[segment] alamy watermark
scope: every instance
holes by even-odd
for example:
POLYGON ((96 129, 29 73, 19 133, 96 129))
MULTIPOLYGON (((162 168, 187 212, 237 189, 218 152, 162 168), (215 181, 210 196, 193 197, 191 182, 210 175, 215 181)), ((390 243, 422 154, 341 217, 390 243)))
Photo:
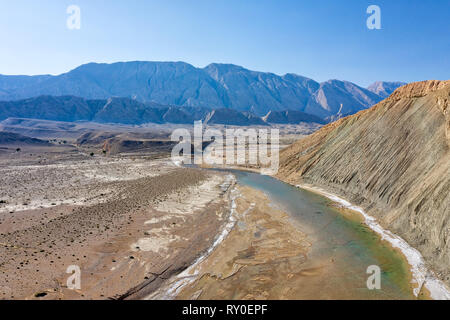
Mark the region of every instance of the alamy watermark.
POLYGON ((244 129, 226 129, 222 131, 218 129, 210 128, 204 130, 202 121, 197 121, 194 123, 193 136, 193 140, 191 132, 187 129, 181 128, 174 130, 171 136, 172 141, 179 142, 172 150, 172 161, 177 164, 181 162, 188 164, 192 164, 192 158, 195 165, 221 165, 234 166, 250 165, 260 169, 261 174, 269 175, 273 175, 278 172, 279 162, 279 130, 272 128, 270 130, 265 128, 259 129, 252 128, 244 129))
POLYGON ((79 6, 75 5, 69 5, 66 11, 69 16, 67 19, 66 24, 68 29, 71 30, 80 30, 81 28, 81 10, 79 6))
MULTIPOLYGON (((79 6, 73 4, 68 6, 66 12, 69 16, 66 23, 68 30, 81 30, 81 10, 79 6)), ((377 5, 369 5, 366 11, 366 13, 370 15, 366 21, 366 25, 369 30, 381 30, 381 8, 377 5)))
POLYGON ((81 288, 81 270, 79 266, 75 265, 71 265, 67 268, 66 273, 71 274, 68 278, 66 284, 67 284, 67 288, 73 290, 80 290, 81 288))
POLYGON ((367 268, 367 274, 371 274, 370 275, 367 280, 366 284, 368 289, 371 290, 376 290, 374 289, 380 290, 381 288, 381 270, 379 266, 375 265, 372 265, 367 268))
POLYGON ((370 5, 367 9, 367 14, 371 14, 370 15, 367 19, 366 24, 368 29, 371 30, 377 29, 377 30, 381 29, 381 10, 379 6, 375 5, 370 5))

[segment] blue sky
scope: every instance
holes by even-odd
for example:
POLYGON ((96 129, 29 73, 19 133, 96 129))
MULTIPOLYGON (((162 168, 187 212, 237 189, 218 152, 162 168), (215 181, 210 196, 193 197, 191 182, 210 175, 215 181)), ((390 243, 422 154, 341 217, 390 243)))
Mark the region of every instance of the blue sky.
POLYGON ((450 79, 450 0, 392 0, 388 1, 340 0, 274 1, 258 0, 80 0, 0 0, 0 74, 60 74, 88 62, 108 62, 142 60, 161 61, 184 61, 201 68, 212 62, 233 63, 255 70, 272 72, 278 74, 295 73, 321 81, 332 79, 344 79, 365 86, 376 80, 411 82, 428 79, 450 79), (67 7, 73 3, 81 8, 81 30, 70 30, 66 27, 67 7), (366 27, 367 7, 373 3, 381 8, 381 30, 370 30, 366 27))

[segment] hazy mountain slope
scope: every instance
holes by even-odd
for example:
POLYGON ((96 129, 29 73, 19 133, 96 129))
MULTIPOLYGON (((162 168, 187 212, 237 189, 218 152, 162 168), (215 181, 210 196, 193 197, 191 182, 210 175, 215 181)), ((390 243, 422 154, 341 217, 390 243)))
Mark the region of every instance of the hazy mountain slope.
POLYGON ((171 107, 162 108, 160 109, 162 116, 163 121, 165 122, 178 124, 189 123, 193 125, 194 121, 203 120, 211 110, 210 109, 194 107, 184 107, 180 108, 180 107, 171 106, 171 107))
POLYGON ((372 92, 383 98, 387 97, 391 94, 399 87, 400 87, 407 84, 403 82, 391 82, 377 81, 369 86, 367 89, 372 92))
POLYGON ((236 125, 240 126, 255 125, 268 125, 262 119, 251 114, 245 113, 240 112, 232 109, 227 109, 223 108, 221 109, 217 109, 213 110, 208 114, 204 120, 205 123, 212 124, 236 125))
POLYGON ((376 216, 385 227, 400 235, 421 252, 441 278, 450 284, 450 123, 449 103, 450 99, 450 81, 426 81, 407 85, 398 89, 387 99, 370 109, 328 125, 310 136, 295 143, 281 153, 279 177, 294 184, 309 183, 321 186, 365 207, 371 215, 376 216))
POLYGON ((314 122, 320 124, 324 124, 325 122, 324 120, 316 116, 299 111, 289 110, 283 111, 271 111, 262 119, 268 123, 287 124, 297 124, 301 122, 314 122))
POLYGON ((41 97, 27 99, 19 101, 0 102, 0 121, 10 117, 43 119, 47 120, 64 121, 74 121, 91 119, 96 112, 95 108, 100 106, 94 101, 93 101, 91 106, 88 101, 82 98, 70 96, 55 97, 49 96, 39 96, 41 97))
POLYGON ((0 145, 5 145, 18 147, 19 146, 52 146, 49 142, 42 140, 29 137, 20 134, 8 132, 0 131, 0 145))
POLYGON ((10 76, 0 75, 0 86, 2 93, 0 91, 0 97, 9 95, 9 91, 14 91, 23 87, 38 85, 52 77, 52 76, 48 75, 36 76, 10 76))
POLYGON ((336 115, 353 114, 361 110, 363 110, 373 105, 382 100, 382 98, 370 91, 347 81, 331 80, 320 84, 320 88, 312 95, 308 102, 304 112, 318 116, 322 118, 328 118, 336 115))
POLYGON ((4 86, 0 81, 0 90, 7 90, 0 97, 4 100, 25 98, 43 95, 71 95, 83 97, 89 99, 103 99, 115 96, 135 98, 143 102, 152 102, 185 106, 195 106, 215 108, 232 107, 238 110, 247 111, 252 110, 257 113, 264 114, 273 109, 298 108, 305 104, 310 90, 318 85, 314 81, 301 77, 290 76, 285 81, 282 77, 272 74, 252 71, 232 65, 225 65, 213 64, 204 69, 196 68, 189 64, 182 62, 127 62, 125 63, 103 64, 90 63, 79 67, 67 73, 54 77, 44 78, 40 81, 24 81, 22 86, 12 85, 17 82, 17 78, 12 78, 8 81, 8 76, 3 76, 4 86))
POLYGON ((155 123, 162 123, 161 115, 157 109, 150 108, 144 104, 137 101, 125 98, 109 98, 103 106, 95 115, 92 119, 93 121, 103 123, 113 123, 132 124, 155 123))
POLYGON ((60 96, 68 95, 92 99, 107 99, 113 97, 127 97, 146 103, 153 102, 158 104, 210 108, 229 108, 241 111, 250 111, 259 116, 264 116, 270 111, 297 110, 321 116, 333 116, 339 109, 340 103, 344 104, 344 114, 361 110, 368 107, 384 98, 384 91, 380 89, 381 96, 348 82, 334 80, 320 84, 313 80, 294 74, 288 74, 281 76, 271 73, 253 71, 231 64, 211 64, 204 68, 198 68, 183 62, 152 62, 136 61, 107 64, 90 63, 58 76, 0 76, 0 100, 19 100, 43 95, 60 96))
POLYGON ((0 101, 0 121, 9 118, 23 118, 70 122, 82 120, 104 123, 140 124, 152 122, 153 123, 161 123, 165 122, 162 117, 169 107, 151 104, 150 105, 144 104, 138 101, 126 98, 115 98, 92 100, 71 96, 38 96, 40 97, 22 100, 12 101, 0 101))
MULTIPOLYGON (((268 125, 263 119, 250 112, 243 112, 232 109, 221 108, 213 110, 200 107, 165 106, 152 103, 145 104, 133 99, 125 98, 115 98, 91 100, 70 96, 55 97, 51 96, 40 96, 40 97, 8 102, 0 102, 0 121, 10 118, 23 118, 69 122, 82 121, 91 121, 99 123, 111 123, 131 125, 139 125, 147 123, 157 123, 192 124, 197 120, 207 121, 211 124, 222 124, 246 126, 251 125, 268 125)), ((320 118, 300 112, 290 111, 288 113, 284 112, 284 120, 279 122, 268 119, 267 123, 290 123, 309 122, 324 123, 320 118)))
POLYGON ((205 98, 205 103, 218 103, 218 99, 214 97, 216 91, 208 85, 209 77, 201 70, 182 62, 127 62, 125 63, 103 64, 90 63, 79 67, 67 73, 52 77, 40 83, 25 84, 7 96, 0 98, 4 100, 11 99, 17 99, 42 95, 72 95, 92 99, 104 99, 116 96, 134 98, 144 102, 154 101, 162 104, 197 105, 195 96, 201 93, 205 98))
POLYGON ((251 71, 235 65, 227 64, 211 64, 204 69, 219 85, 219 92, 224 92, 223 101, 223 105, 227 107, 242 111, 251 111, 262 116, 271 110, 302 109, 306 106, 309 96, 318 88, 319 84, 313 80, 298 76, 292 75, 288 75, 281 77, 271 73, 267 73, 251 71))

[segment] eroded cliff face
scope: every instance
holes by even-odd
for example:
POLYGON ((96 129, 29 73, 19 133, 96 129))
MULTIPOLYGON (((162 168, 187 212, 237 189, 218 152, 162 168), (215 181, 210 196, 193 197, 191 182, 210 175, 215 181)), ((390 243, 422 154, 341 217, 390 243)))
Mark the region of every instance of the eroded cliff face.
POLYGON ((383 226, 401 236, 422 253, 425 259, 441 279, 450 285, 450 115, 449 111, 450 91, 450 80, 448 81, 428 81, 413 83, 399 88, 389 97, 372 108, 330 124, 314 134, 295 143, 281 152, 278 177, 293 184, 310 183, 327 189, 365 208, 370 215, 377 217, 383 226))

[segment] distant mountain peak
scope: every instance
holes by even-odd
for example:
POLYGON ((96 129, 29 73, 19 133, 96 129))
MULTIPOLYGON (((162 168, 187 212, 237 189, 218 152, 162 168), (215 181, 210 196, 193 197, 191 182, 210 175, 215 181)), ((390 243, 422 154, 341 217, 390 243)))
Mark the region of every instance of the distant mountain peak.
POLYGON ((208 65, 203 69, 209 69, 214 68, 219 69, 238 70, 248 70, 243 67, 235 64, 227 63, 212 63, 208 65))
POLYGON ((384 98, 388 97, 391 93, 392 93, 399 87, 406 85, 406 83, 402 82, 394 82, 378 81, 374 82, 374 83, 367 87, 368 90, 384 98))

